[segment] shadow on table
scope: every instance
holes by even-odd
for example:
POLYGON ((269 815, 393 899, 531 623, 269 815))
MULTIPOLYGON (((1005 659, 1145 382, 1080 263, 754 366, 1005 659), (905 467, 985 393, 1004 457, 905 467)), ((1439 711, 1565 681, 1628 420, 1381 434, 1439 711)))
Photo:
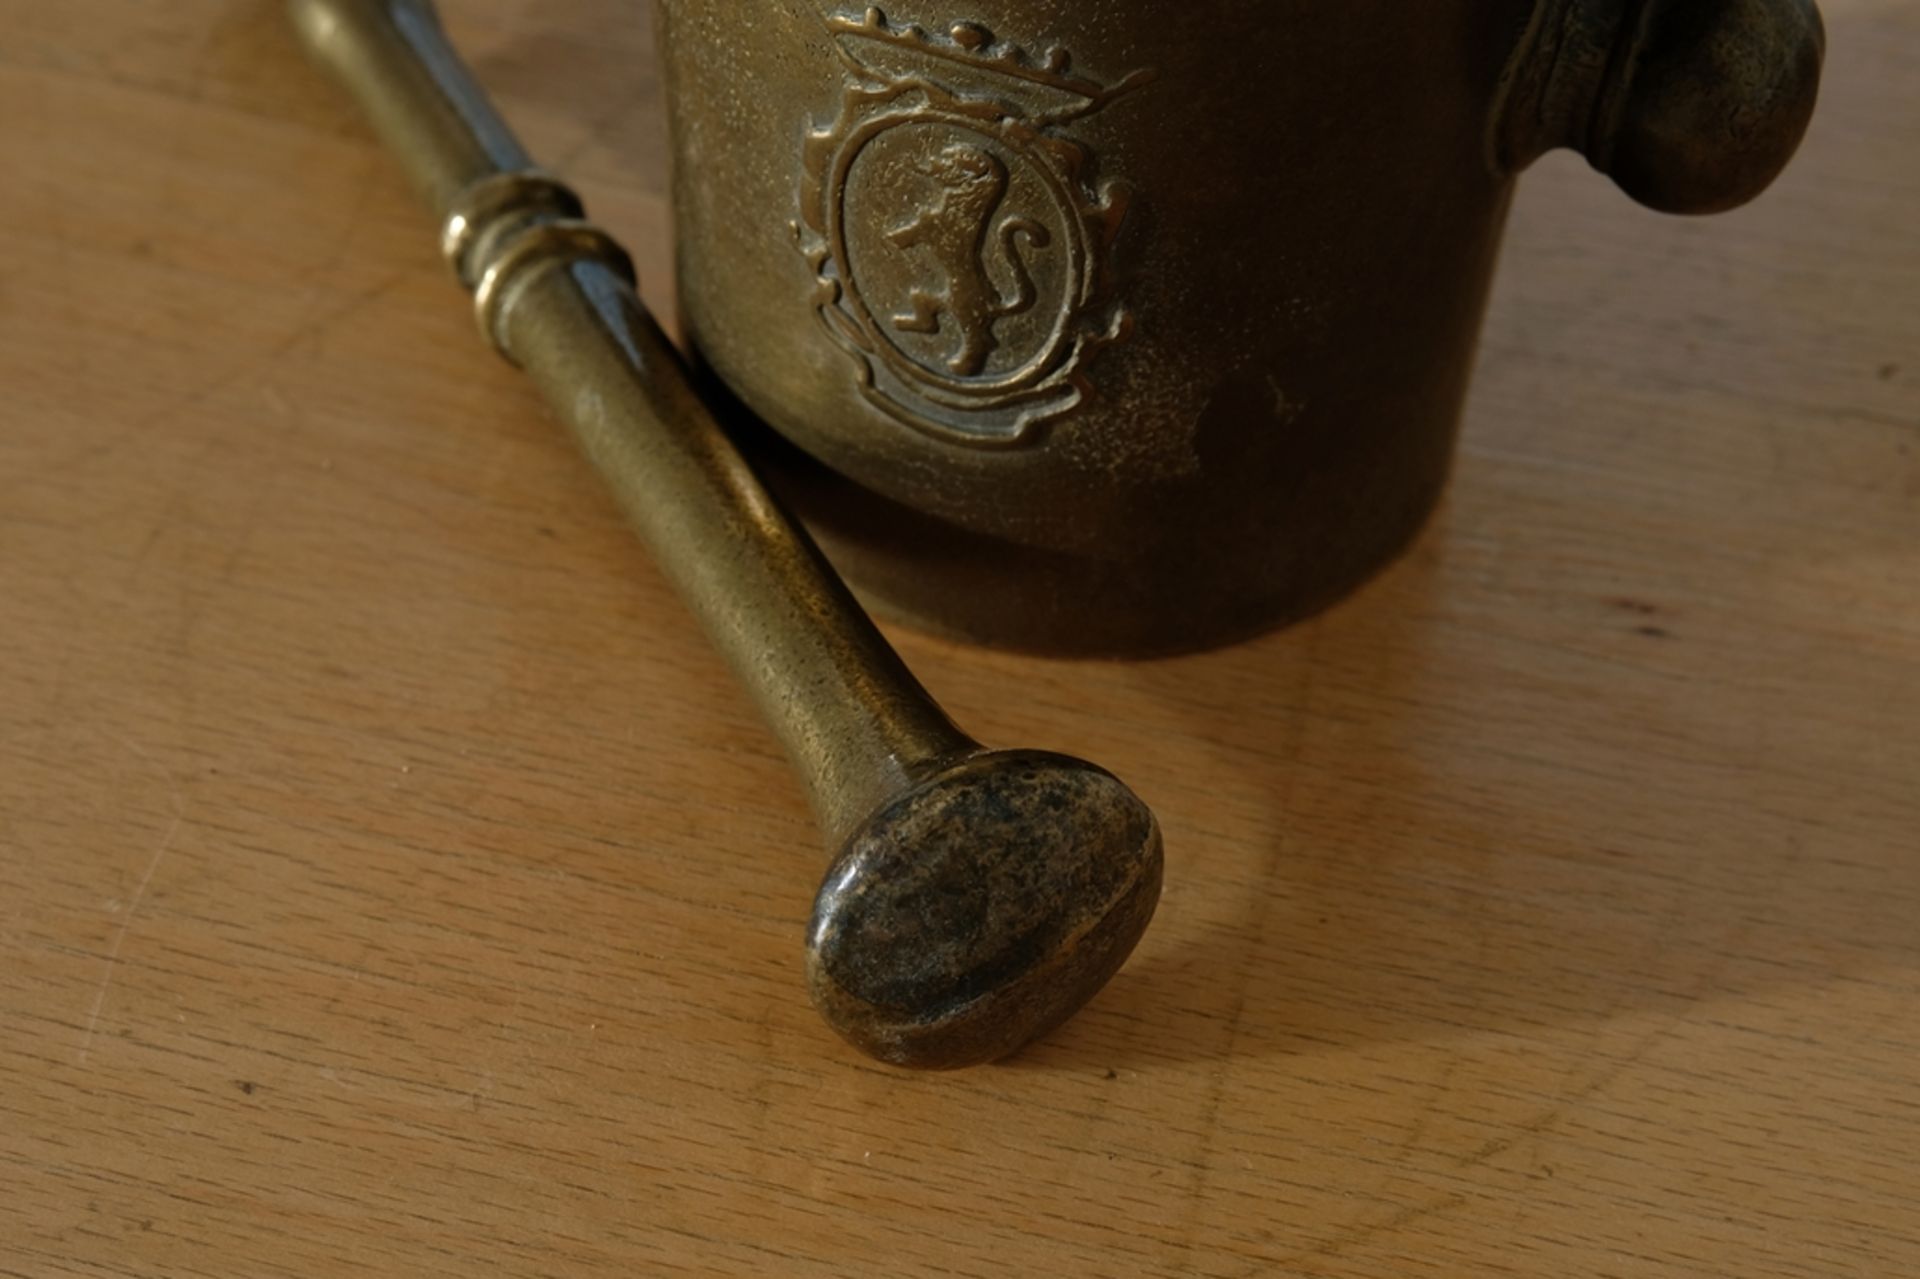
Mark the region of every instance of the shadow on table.
MULTIPOLYGON (((1348 1055, 1391 1043, 1475 1038, 1576 1052, 1614 1021, 1681 1024, 1762 992, 1826 987, 1889 970, 1920 970, 1920 938, 1910 918, 1920 879, 1911 858, 1913 737, 1890 748, 1802 730, 1829 713, 1839 691, 1822 673, 1856 669, 1869 658, 1830 633, 1791 644, 1754 645, 1753 634, 1792 625, 1759 609, 1690 610, 1679 576, 1650 565, 1643 578, 1659 599, 1593 591, 1558 581, 1550 553, 1447 546, 1449 513, 1411 557, 1358 597, 1307 626, 1216 655, 1137 668, 1187 735, 1192 758, 1155 793, 1169 842, 1169 881, 1159 920, 1133 961, 1082 1017, 1018 1059, 1015 1068, 1105 1068, 1254 1057, 1348 1055), (1249 705, 1256 690, 1277 684, 1286 690, 1270 707, 1249 705)), ((1880 708, 1889 724, 1906 722, 1898 705, 1880 708)))

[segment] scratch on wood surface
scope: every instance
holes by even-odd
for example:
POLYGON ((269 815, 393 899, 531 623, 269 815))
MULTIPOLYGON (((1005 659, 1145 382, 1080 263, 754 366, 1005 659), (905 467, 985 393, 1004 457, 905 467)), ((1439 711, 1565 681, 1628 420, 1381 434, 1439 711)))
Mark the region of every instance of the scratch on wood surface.
POLYGON ((1422 1221, 1453 1212, 1470 1202, 1468 1196, 1458 1193, 1448 1193, 1431 1201, 1403 1205, 1380 1221, 1363 1221, 1330 1237, 1311 1247, 1281 1259, 1277 1264, 1288 1269, 1310 1260, 1339 1258, 1362 1249, 1377 1238, 1386 1237, 1422 1221))
MULTIPOLYGON (((1180 1238, 1182 1269, 1191 1266, 1201 1231, 1200 1223, 1209 1203, 1216 1140, 1234 1058, 1234 1050, 1242 1035, 1254 965, 1245 961, 1262 947, 1281 894, 1271 889, 1280 878, 1292 846, 1289 830, 1277 830, 1260 865, 1258 885, 1250 898, 1252 905, 1238 931, 1242 934, 1223 1036, 1224 1050, 1213 1064, 1201 1103, 1198 1150, 1193 1161, 1194 1175, 1186 1190, 1186 1212, 1180 1238)), ((1278 803, 1281 811, 1292 811, 1313 712, 1315 686, 1319 668, 1320 627, 1308 625, 1304 660, 1299 664, 1296 703, 1300 709, 1286 737, 1278 803)))
POLYGON ((156 847, 127 905, 108 951, 106 968, 89 1011, 82 1045, 77 1060, 82 1063, 86 1061, 104 1004, 118 964, 119 957, 142 899, 160 863, 169 849, 183 819, 183 813, 177 811, 166 835, 156 847))
POLYGON ((171 847, 184 820, 185 806, 178 783, 130 738, 113 739, 167 779, 175 814, 165 834, 155 847, 123 911, 121 921, 108 948, 105 971, 97 988, 87 1017, 82 1042, 76 1061, 85 1064, 125 944, 138 910, 159 866, 171 847))

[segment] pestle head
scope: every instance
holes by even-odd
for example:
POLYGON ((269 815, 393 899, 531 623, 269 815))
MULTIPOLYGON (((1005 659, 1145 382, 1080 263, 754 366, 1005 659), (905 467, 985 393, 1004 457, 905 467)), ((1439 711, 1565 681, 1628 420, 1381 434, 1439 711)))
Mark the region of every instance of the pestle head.
POLYGON ((1130 954, 1154 913, 1162 880, 1162 840, 1154 815, 1110 773, 1077 759, 1032 750, 980 753, 947 766, 887 803, 845 842, 818 895, 808 936, 808 978, 814 1004, 840 1035, 879 1060, 920 1069, 948 1069, 980 1064, 1009 1054, 1066 1020, 1100 990, 1130 954))

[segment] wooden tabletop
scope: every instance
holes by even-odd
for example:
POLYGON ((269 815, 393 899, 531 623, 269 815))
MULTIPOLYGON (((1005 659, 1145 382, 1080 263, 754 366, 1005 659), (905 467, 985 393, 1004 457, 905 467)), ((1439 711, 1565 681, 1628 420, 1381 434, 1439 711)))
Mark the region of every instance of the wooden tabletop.
MULTIPOLYGON (((1006 1066, 925 1078, 873 1066, 831 1037, 805 1002, 799 937, 824 858, 784 760, 521 378, 482 348, 409 192, 263 0, 3 0, 0 25, 0 1275, 1488 1276, 1914 1276, 1920 1259, 1920 8, 1900 0, 1832 0, 1826 100, 1797 166, 1754 208, 1700 222, 1640 212, 1572 158, 1546 161, 1523 183, 1449 504, 1412 555, 1316 622, 1213 655, 1135 665, 1046 663, 897 637, 923 679, 983 738, 1085 754, 1131 780, 1164 820, 1170 872, 1159 919, 1132 963, 1082 1017, 1006 1066)), ((448 23, 530 141, 637 250, 654 305, 671 306, 661 129, 642 6, 632 0, 446 0, 448 23)))

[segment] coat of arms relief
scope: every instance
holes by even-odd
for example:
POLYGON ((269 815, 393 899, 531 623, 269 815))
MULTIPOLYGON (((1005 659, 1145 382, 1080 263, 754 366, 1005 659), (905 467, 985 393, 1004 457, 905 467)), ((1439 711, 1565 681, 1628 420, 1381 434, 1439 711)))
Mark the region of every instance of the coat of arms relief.
POLYGON ((1056 48, 1036 57, 976 23, 959 22, 939 32, 890 21, 879 8, 828 19, 828 30, 848 75, 838 119, 809 133, 797 240, 816 273, 818 318, 852 360, 867 398, 906 425, 949 442, 988 447, 1024 445, 1097 393, 1083 366, 1094 351, 1128 337, 1132 319, 1115 295, 1111 258, 1131 195, 1121 181, 1095 177, 1092 153, 1070 135, 1072 126, 1154 79, 1145 69, 1107 85, 1077 74, 1067 51, 1056 48))

